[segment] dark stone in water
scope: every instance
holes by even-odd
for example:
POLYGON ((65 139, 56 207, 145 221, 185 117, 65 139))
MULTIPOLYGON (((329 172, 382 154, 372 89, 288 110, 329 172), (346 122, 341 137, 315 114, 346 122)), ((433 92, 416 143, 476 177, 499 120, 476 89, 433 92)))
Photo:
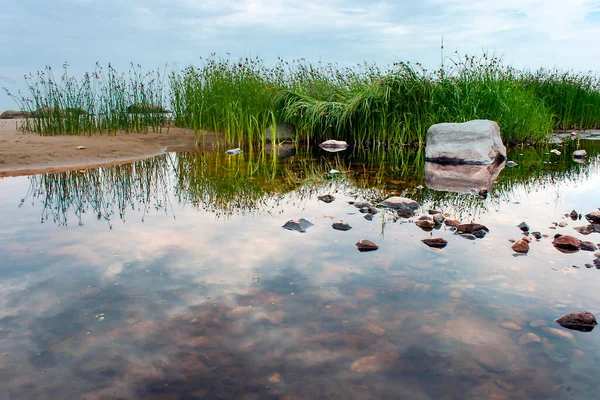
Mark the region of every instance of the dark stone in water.
POLYGON ((417 226, 426 231, 430 231, 434 228, 435 224, 433 221, 425 220, 417 220, 415 223, 417 226))
POLYGON ((595 211, 585 215, 585 217, 590 223, 595 224, 600 224, 600 211, 595 211))
POLYGON ((527 241, 525 237, 512 245, 511 249, 516 252, 519 253, 524 254, 528 252, 529 250, 529 241, 527 241))
POLYGON ((577 231, 579 233, 583 235, 588 235, 592 233, 596 232, 594 225, 590 225, 592 224, 584 226, 578 227, 574 227, 573 229, 577 231))
POLYGON ((577 220, 579 214, 578 213, 576 210, 572 210, 569 214, 570 218, 573 220, 577 220))
POLYGON ((460 221, 453 219, 445 219, 444 223, 445 223, 446 226, 455 227, 455 228, 461 225, 460 221))
POLYGON ((444 222, 445 218, 442 213, 438 213, 433 215, 433 220, 436 224, 440 225, 444 222))
POLYGON ((371 213, 367 214, 364 216, 364 220, 365 219, 369 221, 372 221, 374 216, 372 215, 374 214, 369 214, 371 213))
POLYGON ((327 195, 318 196, 318 200, 322 201, 326 203, 330 203, 334 201, 335 199, 335 197, 334 196, 330 194, 325 194, 327 195))
POLYGON ((379 213, 379 209, 378 211, 375 207, 368 207, 368 209, 369 213, 375 215, 379 213))
POLYGON ((509 167, 514 167, 518 165, 516 162, 512 161, 508 161, 507 163, 506 161, 506 166, 509 167))
POLYGON ((357 201, 352 203, 350 204, 352 204, 357 208, 361 209, 362 208, 367 208, 372 207, 374 206, 370 203, 365 201, 357 201))
POLYGON ((428 214, 433 215, 438 214, 442 214, 442 211, 438 210, 436 210, 430 209, 429 211, 428 209, 428 214))
POLYGON ((313 224, 303 218, 298 219, 300 220, 290 220, 286 222, 283 226, 284 229, 290 230, 302 233, 305 233, 307 229, 313 226, 313 224))
POLYGON ((488 190, 485 188, 480 188, 478 192, 478 196, 479 196, 484 199, 487 198, 488 194, 488 190))
POLYGON ((478 238, 475 235, 467 233, 463 233, 459 235, 466 239, 471 240, 475 240, 478 238))
POLYGON ((539 240, 542 239, 542 235, 541 233, 536 231, 537 232, 532 232, 531 234, 534 238, 539 240))
POLYGON ((378 249, 380 247, 371 241, 366 239, 362 239, 355 244, 357 247, 359 251, 363 252, 370 251, 374 251, 378 249))
POLYGON ((370 209, 368 207, 364 207, 359 210, 360 212, 366 214, 367 212, 368 214, 370 209))
POLYGON ((578 251, 581 247, 581 241, 574 237, 567 235, 556 235, 554 240, 552 243, 554 247, 564 252, 574 252, 578 251))
POLYGON ((433 221, 433 218, 431 216, 427 215, 423 215, 419 217, 418 220, 425 221, 433 221))
POLYGON ((489 229, 485 226, 481 224, 478 224, 472 223, 470 224, 461 224, 457 226, 457 231, 460 233, 467 233, 471 234, 476 231, 480 230, 484 230, 489 233, 489 229))
POLYGON ((481 229, 480 230, 474 231, 473 234, 476 238, 481 239, 485 237, 487 233, 485 230, 481 229))
POLYGON ((596 245, 592 242, 588 241, 580 241, 580 246, 581 250, 588 251, 595 251, 598 249, 596 245))
POLYGON ((339 221, 332 224, 333 229, 344 231, 348 231, 349 230, 353 228, 349 225, 350 224, 343 222, 345 221, 339 221))
POLYGON ((429 238, 431 239, 426 239, 422 240, 423 243, 430 247, 439 248, 439 249, 444 248, 447 244, 448 243, 445 239, 441 238, 429 238))
POLYGON ((415 212, 411 209, 407 207, 403 208, 397 209, 397 213, 400 217, 405 218, 410 218, 414 216, 415 214, 415 212))
POLYGON ((525 232, 529 232, 530 228, 526 222, 523 222, 517 226, 521 229, 521 231, 525 232))
POLYGON ((569 313, 555 320, 557 323, 562 326, 569 329, 585 332, 591 332, 598 323, 595 317, 592 313, 585 311, 579 311, 577 312, 569 313))

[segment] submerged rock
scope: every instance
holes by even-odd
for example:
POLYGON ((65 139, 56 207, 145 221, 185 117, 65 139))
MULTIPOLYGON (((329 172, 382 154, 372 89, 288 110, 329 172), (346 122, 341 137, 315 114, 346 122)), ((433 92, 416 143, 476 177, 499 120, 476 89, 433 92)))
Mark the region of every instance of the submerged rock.
POLYGON ((444 248, 447 244, 448 243, 445 239, 441 238, 431 238, 427 239, 423 239, 422 242, 428 246, 430 247, 439 248, 439 249, 444 248))
POLYGON ((239 148, 234 148, 236 149, 231 149, 226 151, 225 154, 230 155, 236 155, 241 154, 244 152, 239 148))
POLYGON ((402 218, 410 218, 414 216, 415 214, 415 212, 409 208, 401 208, 403 209, 398 209, 396 210, 398 215, 402 218))
POLYGON ((313 224, 305 219, 301 218, 297 220, 290 220, 285 223, 282 227, 285 229, 294 231, 302 233, 305 233, 307 229, 313 226, 313 224))
POLYGON ((579 331, 588 332, 594 329, 595 325, 598 325, 597 321, 595 317, 592 313, 585 311, 579 311, 577 312, 569 313, 555 320, 560 325, 566 328, 579 331))
POLYGON ((534 238, 539 240, 542 239, 542 234, 540 232, 536 231, 535 232, 531 232, 531 234, 534 238))
POLYGON ((587 154, 586 150, 582 149, 581 150, 577 150, 573 152, 572 156, 575 158, 584 158, 588 155, 587 154))
POLYGON ((347 231, 353 228, 348 224, 343 221, 339 221, 332 224, 333 229, 339 230, 342 231, 347 231))
POLYGON ((334 196, 330 194, 325 194, 327 195, 318 196, 318 200, 322 201, 326 203, 330 203, 334 201, 335 199, 335 197, 334 196))
POLYGON ((518 226, 521 230, 521 231, 525 232, 529 232, 530 228, 526 222, 523 222, 518 225, 518 226))
POLYGON ((496 161, 503 161, 506 157, 506 149, 501 140, 500 129, 496 122, 487 120, 475 120, 463 123, 444 123, 432 125, 427 132, 426 161, 441 163, 483 165, 488 165, 496 161))
POLYGON ((344 141, 332 140, 327 140, 319 145, 319 147, 326 151, 331 152, 336 152, 345 150, 348 146, 348 143, 344 141))
POLYGON ((542 341, 540 337, 533 333, 528 333, 518 338, 518 343, 521 345, 527 345, 535 343, 541 343, 542 341))
POLYGON ((561 235, 556 237, 552 243, 556 248, 560 250, 571 251, 577 251, 581 248, 581 244, 580 240, 574 237, 567 235, 561 235))
POLYGON ((521 239, 512 245, 511 248, 514 251, 518 253, 524 254, 528 252, 529 250, 529 243, 526 239, 521 239))
POLYGON ((580 249, 586 251, 595 251, 598 249, 596 245, 592 242, 588 241, 580 241, 580 249))
POLYGON ((357 246, 358 250, 362 252, 371 251, 377 250, 379 247, 378 245, 371 241, 366 239, 363 239, 358 241, 355 245, 357 246))
POLYGON ((420 204, 414 200, 404 197, 394 196, 384 200, 381 204, 386 207, 398 210, 399 209, 403 209, 407 208, 414 211, 420 208, 420 204))
POLYGON ((579 233, 584 235, 588 235, 592 233, 596 232, 595 227, 592 225, 585 225, 587 226, 576 227, 572 228, 575 230, 579 233))
POLYGON ((585 217, 590 223, 595 224, 600 224, 600 211, 593 211, 595 212, 591 212, 585 215, 585 217))
POLYGON ((415 223, 417 226, 426 231, 430 231, 434 228, 435 224, 433 221, 425 220, 417 220, 415 223))

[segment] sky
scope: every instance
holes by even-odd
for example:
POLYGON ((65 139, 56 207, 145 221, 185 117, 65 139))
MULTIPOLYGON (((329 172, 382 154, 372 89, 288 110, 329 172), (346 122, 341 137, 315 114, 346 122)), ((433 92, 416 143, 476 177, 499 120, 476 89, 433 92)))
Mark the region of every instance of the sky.
MULTIPOLYGON (((398 61, 420 62, 427 68, 438 68, 441 61, 440 43, 444 40, 444 56, 451 56, 456 52, 479 56, 485 52, 502 56, 505 62, 519 68, 537 69, 543 67, 580 71, 600 71, 600 0, 426 0, 422 1, 322 0, 127 0, 0 0, 0 86, 14 92, 25 89, 23 74, 40 70, 48 65, 58 72, 66 62, 72 76, 81 77, 86 70, 92 72, 97 61, 105 67, 109 62, 120 71, 126 71, 130 63, 141 64, 144 69, 180 69, 213 54, 234 57, 257 56, 272 64, 280 57, 288 61, 302 58, 312 62, 331 62, 347 66, 367 61, 386 66, 398 61)), ((0 110, 17 108, 17 104, 2 90, 0 94, 0 110)))

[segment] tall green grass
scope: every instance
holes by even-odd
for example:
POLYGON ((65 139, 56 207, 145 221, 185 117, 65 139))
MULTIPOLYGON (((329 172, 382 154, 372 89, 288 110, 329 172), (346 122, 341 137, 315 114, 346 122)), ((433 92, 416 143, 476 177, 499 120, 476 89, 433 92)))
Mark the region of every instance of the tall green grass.
POLYGON ((25 77, 28 93, 7 94, 12 96, 23 111, 28 111, 28 116, 21 127, 25 130, 37 132, 41 135, 113 134, 119 131, 126 132, 148 132, 149 127, 154 131, 159 131, 169 123, 164 106, 167 101, 164 74, 159 71, 143 72, 141 66, 131 64, 128 73, 120 73, 109 64, 106 72, 98 63, 93 73, 87 73, 79 80, 69 75, 66 63, 58 80, 50 67, 25 77))

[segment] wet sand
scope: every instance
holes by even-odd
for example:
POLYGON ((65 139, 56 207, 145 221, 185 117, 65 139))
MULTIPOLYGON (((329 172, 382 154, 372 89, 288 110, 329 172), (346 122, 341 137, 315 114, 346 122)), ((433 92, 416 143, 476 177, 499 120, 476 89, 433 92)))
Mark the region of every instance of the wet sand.
MULTIPOLYGON (((162 133, 150 132, 146 134, 132 133, 127 134, 121 133, 114 136, 103 135, 83 136, 41 136, 35 133, 23 133, 18 130, 20 120, 0 120, 0 177, 17 176, 48 172, 54 172, 110 165, 143 159, 170 151, 189 151, 194 150, 194 134, 191 130, 171 127, 168 131, 163 128, 162 133), (77 150, 77 146, 85 146, 84 150, 77 150)), ((216 146, 215 134, 205 133, 202 149, 207 150, 213 150, 216 146)))

